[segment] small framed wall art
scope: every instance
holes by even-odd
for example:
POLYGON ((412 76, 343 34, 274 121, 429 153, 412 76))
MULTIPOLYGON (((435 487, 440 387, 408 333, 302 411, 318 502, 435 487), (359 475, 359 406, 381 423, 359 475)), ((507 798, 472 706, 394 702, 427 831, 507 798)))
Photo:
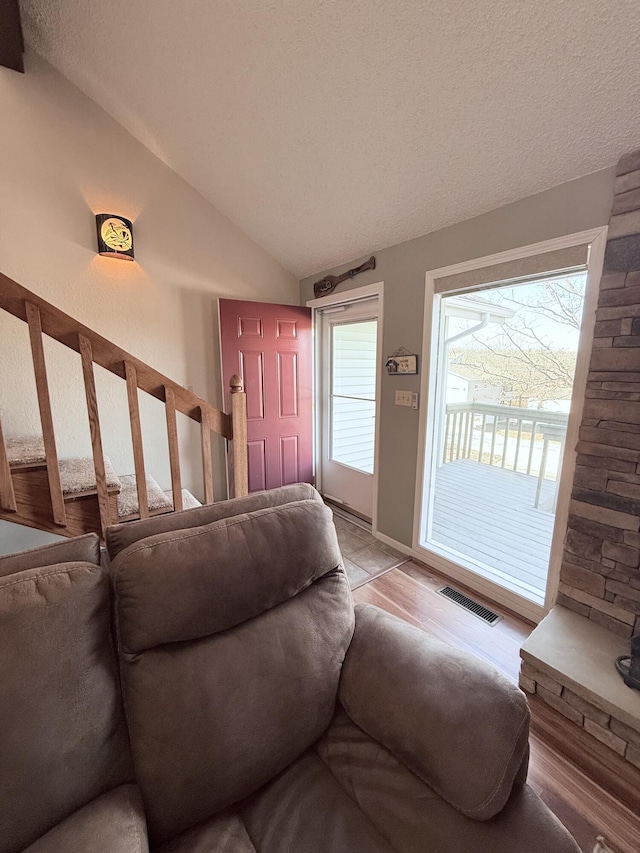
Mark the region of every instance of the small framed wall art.
POLYGON ((389 375, 409 375, 418 373, 418 356, 402 348, 386 358, 385 365, 389 375))

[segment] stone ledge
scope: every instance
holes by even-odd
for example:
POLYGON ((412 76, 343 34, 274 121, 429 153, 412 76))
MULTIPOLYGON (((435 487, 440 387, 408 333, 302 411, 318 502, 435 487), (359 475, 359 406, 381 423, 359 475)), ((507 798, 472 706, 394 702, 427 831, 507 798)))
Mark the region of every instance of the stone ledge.
POLYGON ((627 687, 615 669, 615 657, 629 653, 629 643, 591 620, 562 606, 556 606, 539 624, 522 646, 520 655, 523 661, 567 687, 576 694, 634 730, 640 733, 640 692, 627 687))

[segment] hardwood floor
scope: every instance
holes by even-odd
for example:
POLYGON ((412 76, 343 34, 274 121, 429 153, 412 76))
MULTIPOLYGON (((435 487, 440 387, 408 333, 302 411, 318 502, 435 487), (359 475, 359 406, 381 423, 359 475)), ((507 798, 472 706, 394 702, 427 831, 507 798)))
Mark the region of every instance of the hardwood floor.
MULTIPOLYGON (((440 639, 469 653, 486 659, 513 681, 517 683, 520 646, 532 629, 532 625, 484 600, 473 592, 469 595, 504 616, 493 628, 435 591, 447 581, 431 569, 411 561, 357 588, 353 593, 355 601, 374 604, 440 639)), ((640 853, 640 816, 633 813, 605 791, 554 749, 532 733, 529 783, 572 833, 584 853, 592 853, 598 837, 603 836, 610 847, 617 853, 640 853)))

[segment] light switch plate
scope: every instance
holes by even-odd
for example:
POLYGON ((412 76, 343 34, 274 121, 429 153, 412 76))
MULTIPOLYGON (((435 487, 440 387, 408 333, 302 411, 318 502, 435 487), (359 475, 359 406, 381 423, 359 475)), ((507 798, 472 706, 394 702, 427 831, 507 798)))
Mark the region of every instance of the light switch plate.
POLYGON ((407 391, 395 390, 395 405, 397 406, 412 407, 412 392, 407 391))

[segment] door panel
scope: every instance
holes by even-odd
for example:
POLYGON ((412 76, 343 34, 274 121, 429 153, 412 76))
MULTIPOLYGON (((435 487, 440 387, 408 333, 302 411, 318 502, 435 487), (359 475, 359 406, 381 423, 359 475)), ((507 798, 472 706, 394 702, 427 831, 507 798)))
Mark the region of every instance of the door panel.
POLYGON ((266 489, 266 448, 264 440, 256 440, 254 441, 248 441, 248 457, 249 479, 249 491, 258 491, 266 489))
POLYGON ((278 387, 279 417, 284 418, 297 418, 299 414, 298 399, 299 395, 298 380, 298 352, 278 352, 278 387))
POLYGON ((231 375, 237 373, 242 377, 247 395, 249 491, 257 491, 297 482, 313 482, 312 361, 311 309, 303 307, 219 299, 220 329, 224 389, 226 395, 231 375))
POLYGON ((291 436, 281 437, 280 442, 281 476, 282 485, 292 484, 300 481, 299 474, 299 440, 296 434, 291 436))
POLYGON ((264 393, 264 353, 260 351, 240 351, 240 375, 243 380, 245 390, 247 394, 247 420, 263 420, 265 416, 264 393))

